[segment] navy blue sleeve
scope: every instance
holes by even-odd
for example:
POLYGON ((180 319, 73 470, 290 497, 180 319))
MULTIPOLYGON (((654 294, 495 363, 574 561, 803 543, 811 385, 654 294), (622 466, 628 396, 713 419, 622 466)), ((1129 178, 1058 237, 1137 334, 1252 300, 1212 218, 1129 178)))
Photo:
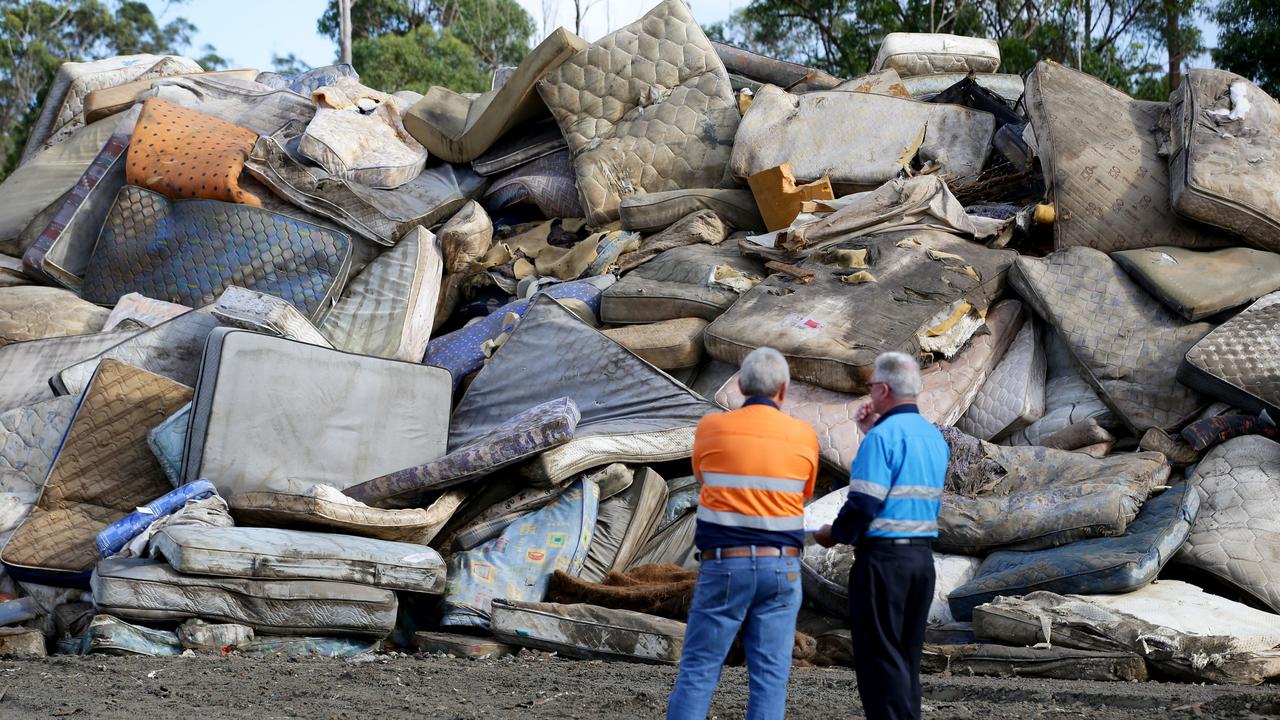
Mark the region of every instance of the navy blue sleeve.
POLYGON ((832 539, 843 544, 855 544, 860 540, 883 507, 892 485, 892 476, 883 439, 879 433, 872 433, 865 438, 852 465, 848 496, 844 505, 832 524, 832 539))

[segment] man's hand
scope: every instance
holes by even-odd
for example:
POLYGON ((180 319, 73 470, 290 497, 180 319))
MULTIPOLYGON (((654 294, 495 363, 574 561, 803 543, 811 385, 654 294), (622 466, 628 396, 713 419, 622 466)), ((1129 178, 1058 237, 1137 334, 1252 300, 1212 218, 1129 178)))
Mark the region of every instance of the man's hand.
POLYGON ((881 415, 875 411, 871 402, 866 400, 857 410, 855 414, 855 420, 860 431, 865 435, 874 425, 881 415))
POLYGON ((833 547, 836 543, 831 534, 832 526, 828 524, 823 526, 813 533, 815 541, 820 545, 825 548, 833 547))

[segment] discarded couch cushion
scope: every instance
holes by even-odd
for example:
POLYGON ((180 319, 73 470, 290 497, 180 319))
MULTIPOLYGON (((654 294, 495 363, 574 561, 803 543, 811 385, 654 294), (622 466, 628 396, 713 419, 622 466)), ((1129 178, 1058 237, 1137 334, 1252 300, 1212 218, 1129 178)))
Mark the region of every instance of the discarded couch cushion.
POLYGON ((644 464, 687 458, 691 454, 694 429, 703 416, 719 409, 587 325, 552 297, 536 297, 521 322, 472 382, 453 414, 448 443, 452 450, 470 443, 519 411, 557 397, 573 398, 582 414, 572 441, 541 454, 525 471, 537 483, 555 485, 582 471, 616 462, 644 464), (564 363, 559 352, 567 347, 575 348, 577 361, 564 363))
POLYGON ((231 284, 275 294, 290 302, 308 317, 315 317, 330 306, 341 290, 350 270, 352 249, 349 237, 297 219, 244 205, 207 200, 169 200, 160 194, 129 185, 120 191, 106 221, 86 271, 82 296, 95 303, 112 304, 129 291, 196 307, 210 303, 231 284))
POLYGON ((717 268, 724 267, 757 282, 768 275, 760 261, 744 257, 733 245, 712 245, 696 244, 670 249, 629 272, 605 291, 601 305, 601 320, 607 323, 646 323, 683 318, 699 318, 709 321, 715 319, 738 300, 740 293, 726 286, 711 283, 717 268))
POLYGON ((735 189, 698 188, 694 189, 643 193, 622 198, 619 209, 621 225, 625 229, 652 232, 660 231, 693 213, 703 210, 710 210, 731 227, 743 230, 763 230, 765 225, 750 190, 735 189))
POLYGON ((685 623, 632 611, 611 609, 585 604, 564 605, 555 603, 510 601, 498 599, 493 602, 492 632, 501 641, 581 659, 610 660, 674 665, 679 663, 684 641, 685 623))
POLYGON ((966 621, 972 619, 975 607, 994 600, 999 596, 1022 596, 1040 590, 1062 593, 1074 592, 1091 594, 1131 592, 1151 582, 1186 541, 1200 506, 1200 497, 1188 483, 1180 483, 1148 500, 1123 535, 1088 539, 1049 549, 1029 552, 999 551, 987 557, 972 580, 949 594, 950 606, 957 620, 966 621))
POLYGON ((400 508, 418 506, 433 492, 482 477, 564 443, 573 437, 580 415, 576 404, 570 398, 559 398, 538 405, 521 412, 464 445, 435 460, 389 473, 346 489, 345 495, 378 508, 400 508))
POLYGON ((999 48, 995 40, 938 33, 918 33, 895 32, 885 35, 872 66, 872 72, 893 68, 902 77, 948 73, 994 73, 998 67, 1001 59, 999 48))
POLYGON ((77 409, 50 470, 39 502, 0 552, 0 559, 14 577, 44 584, 83 586, 99 556, 93 542, 100 530, 172 489, 146 444, 146 432, 190 399, 191 389, 165 378, 108 359, 99 366, 77 409))
POLYGON ((136 334, 133 329, 118 329, 115 331, 13 343, 0 348, 0 412, 55 397, 48 380, 69 364, 86 360, 136 334))
POLYGON ((625 570, 656 530, 665 508, 668 495, 666 481, 650 468, 642 467, 635 471, 635 478, 629 488, 601 502, 587 557, 580 575, 585 581, 600 582, 611 572, 625 570))
POLYGON ((742 179, 788 162, 797 180, 808 183, 828 176, 833 185, 847 191, 872 189, 895 177, 918 158, 923 164, 937 163, 946 178, 976 178, 983 168, 995 130, 995 118, 991 114, 955 105, 924 103, 902 98, 858 92, 826 91, 794 95, 767 85, 756 95, 735 136, 731 166, 734 176, 742 179), (832 127, 844 128, 838 133, 829 132, 832 127))
POLYGON ((110 312, 79 298, 75 293, 59 288, 32 286, 0 288, 0 346, 22 341, 87 334, 101 331, 110 312))
POLYGON ((1099 79, 1051 61, 1041 61, 1027 78, 1025 104, 1037 146, 1049 198, 1056 206, 1054 229, 1056 248, 1086 246, 1106 252, 1155 246, 1202 247, 1225 245, 1224 238, 1192 224, 1180 221, 1170 210, 1169 175, 1166 158, 1160 154, 1155 129, 1168 104, 1134 100, 1099 79))
POLYGON ((1188 323, 1145 292, 1103 252, 1085 247, 1070 247, 1042 259, 1019 257, 1010 272, 1010 283, 1033 309, 1059 333, 1099 395, 1137 435, 1152 427, 1175 431, 1193 417, 1205 403, 1200 394, 1176 381, 1178 360, 1213 327, 1207 323, 1188 323))
POLYGON ((1274 157, 1280 148, 1280 103, 1245 78, 1225 70, 1193 69, 1170 97, 1172 152, 1169 156, 1170 193, 1173 210, 1186 218, 1220 228, 1240 236, 1254 246, 1271 251, 1280 250, 1280 202, 1272 190, 1280 180, 1280 171, 1267 161, 1258 162, 1257 158, 1274 157))
POLYGON ((1143 657, 1151 667, 1192 682, 1258 684, 1280 676, 1280 621, 1275 614, 1257 610, 1178 581, 1163 580, 1122 595, 1060 595, 1050 592, 1037 592, 1022 598, 1004 597, 974 610, 974 630, 980 638, 1015 645, 1031 645, 1050 642, 1058 646, 1091 650, 1133 652, 1143 657))
POLYGON ((439 86, 432 86, 423 98, 413 105, 404 117, 405 128, 434 156, 451 163, 468 163, 476 159, 510 130, 545 113, 546 109, 536 91, 535 84, 567 59, 589 46, 584 40, 563 28, 556 28, 523 59, 519 66, 499 89, 471 98, 439 86))
POLYGON ((620 198, 636 193, 723 186, 727 179, 726 167, 739 117, 726 70, 686 5, 679 0, 664 0, 639 20, 607 36, 565 60, 538 83, 539 93, 559 124, 574 155, 575 167, 583 208, 590 223, 600 225, 618 219, 620 198))
POLYGON ((430 337, 441 287, 443 265, 439 240, 426 228, 414 228, 394 247, 378 256, 348 285, 343 295, 320 323, 319 328, 338 348, 351 352, 407 361, 420 361, 426 350, 430 337))
POLYGON ((1197 321, 1253 301, 1280 288, 1280 254, 1241 247, 1204 251, 1163 246, 1112 253, 1112 258, 1142 287, 1190 321, 1197 321))
POLYGON ((1027 319, 1004 357, 982 384, 966 412, 956 424, 957 429, 984 440, 998 439, 1023 428, 1041 417, 1045 410, 1046 359, 1039 331, 1034 321, 1027 319))
POLYGON ((144 102, 130 142, 126 165, 126 177, 129 184, 145 188, 172 198, 196 198, 262 206, 259 198, 238 186, 243 165, 258 137, 253 131, 227 122, 213 116, 188 109, 159 98, 152 98, 144 102))
POLYGON ((1195 567, 1237 588, 1274 611, 1280 608, 1280 567, 1274 558, 1280 557, 1280 528, 1274 524, 1280 502, 1280 488, 1276 481, 1280 460, 1280 444, 1261 436, 1236 437, 1214 448, 1192 469, 1187 481, 1199 494, 1201 505, 1190 536, 1174 561, 1195 567))
MULTIPOLYGON (((830 249, 855 252, 867 269, 860 272, 827 265, 816 258, 803 262, 799 271, 814 278, 809 282, 799 282, 790 275, 778 272, 750 290, 706 329, 705 342, 709 356, 736 365, 752 350, 761 346, 775 347, 787 356, 793 378, 842 392, 865 393, 875 356, 889 350, 921 355, 922 345, 950 332, 963 319, 985 309, 1003 289, 1005 272, 1016 255, 1013 251, 992 250, 947 233, 926 230, 893 232, 842 242, 830 249)), ((968 335, 951 337, 952 354, 967 339, 968 335)), ((981 324, 967 325, 970 335, 981 324)))
POLYGON ((632 325, 603 331, 603 334, 658 368, 666 370, 697 367, 702 359, 703 349, 702 333, 707 325, 707 320, 699 318, 681 318, 644 325, 632 325))
POLYGON ((183 526, 162 529, 152 538, 149 545, 152 556, 162 556, 176 571, 191 575, 268 579, 302 579, 350 582, 392 589, 437 594, 445 588, 445 563, 435 550, 422 545, 321 532, 245 527, 205 528, 183 526))
POLYGON ((595 481, 584 479, 576 482, 548 505, 510 525, 496 538, 473 550, 456 553, 450 558, 442 627, 490 627, 493 600, 531 601, 544 595, 552 573, 558 569, 577 576, 585 562, 599 507, 599 488, 595 481))
POLYGON ((342 489, 368 478, 440 457, 445 452, 451 391, 447 374, 438 368, 347 353, 246 331, 220 328, 210 334, 196 388, 184 461, 183 482, 209 477, 228 498, 246 490, 285 489, 291 477, 342 489), (290 418, 287 424, 276 422, 279 417, 290 418))
POLYGON ((1085 454, 1041 447, 1013 447, 991 444, 966 435, 953 428, 942 429, 951 451, 939 524, 938 549, 980 556, 996 548, 1036 550, 1096 537, 1121 535, 1130 526, 1150 492, 1169 478, 1170 469, 1163 456, 1154 452, 1120 454, 1100 459, 1085 454))
POLYGON ((371 507, 343 494, 331 486, 300 482, 287 491, 269 490, 237 493, 227 503, 239 524, 267 527, 318 529, 351 535, 426 545, 442 527, 456 509, 461 499, 447 499, 431 508, 385 509, 371 507))
POLYGON ((305 127, 301 122, 291 121, 275 133, 259 138, 245 168, 274 192, 301 208, 332 221, 347 230, 375 243, 390 246, 415 227, 430 227, 447 218, 483 190, 484 180, 468 168, 446 164, 437 165, 422 172, 408 182, 394 189, 372 188, 331 176, 302 158, 297 149, 298 141, 305 127))
POLYGON ((1187 350, 1178 371, 1178 380, 1210 397, 1224 401, 1252 413, 1266 409, 1273 418, 1280 417, 1280 338, 1280 291, 1263 297, 1227 322, 1211 331, 1187 350))
POLYGON ((93 573, 91 588, 98 611, 138 622, 162 623, 198 618, 211 622, 243 624, 264 635, 348 635, 384 637, 394 628, 398 603, 392 590, 347 582, 197 576, 181 574, 164 563, 146 559, 134 558, 102 561, 93 573))

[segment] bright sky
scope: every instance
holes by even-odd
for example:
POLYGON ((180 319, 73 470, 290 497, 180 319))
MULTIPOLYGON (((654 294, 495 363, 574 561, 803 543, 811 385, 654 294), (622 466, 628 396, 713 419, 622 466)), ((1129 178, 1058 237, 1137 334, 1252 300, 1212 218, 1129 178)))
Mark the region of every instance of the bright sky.
MULTIPOLYGON (((165 0, 146 0, 163 23, 166 17, 186 16, 198 29, 191 54, 198 56, 204 43, 213 45, 221 56, 228 58, 231 68, 248 67, 271 70, 271 54, 286 55, 291 52, 312 67, 333 63, 337 54, 336 45, 316 32, 316 22, 326 8, 327 0, 188 0, 176 3, 165 0)), ((659 0, 599 0, 584 17, 584 38, 594 40, 637 19, 659 0)), ((559 25, 573 29, 573 0, 544 0, 550 12, 544 27, 543 0, 518 0, 534 20, 539 38, 559 25)), ((696 18, 704 25, 726 19, 735 9, 745 6, 750 0, 688 0, 696 18)), ((1209 47, 1216 41, 1216 28, 1206 23, 1202 25, 1209 47)), ((1212 66, 1207 55, 1192 60, 1191 67, 1212 66)))

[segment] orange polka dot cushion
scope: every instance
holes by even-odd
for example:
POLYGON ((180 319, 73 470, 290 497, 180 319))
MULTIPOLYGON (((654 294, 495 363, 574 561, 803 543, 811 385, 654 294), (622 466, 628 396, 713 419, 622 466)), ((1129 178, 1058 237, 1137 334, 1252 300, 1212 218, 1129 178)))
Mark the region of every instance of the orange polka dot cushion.
POLYGON ((204 113, 192 110, 158 98, 151 98, 144 103, 129 146, 126 167, 128 184, 146 188, 175 199, 192 198, 219 200, 261 207, 259 197, 239 187, 239 178, 244 164, 258 137, 255 132, 204 113))

